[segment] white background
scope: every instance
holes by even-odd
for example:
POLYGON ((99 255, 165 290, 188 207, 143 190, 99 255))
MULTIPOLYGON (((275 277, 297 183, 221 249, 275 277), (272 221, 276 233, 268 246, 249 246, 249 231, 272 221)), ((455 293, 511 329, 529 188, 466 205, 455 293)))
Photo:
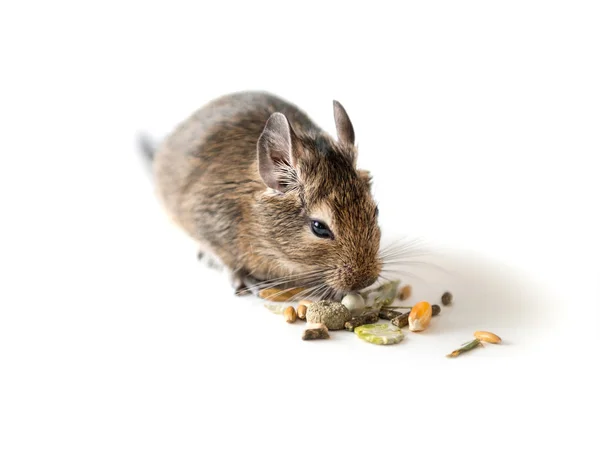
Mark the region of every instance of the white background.
POLYGON ((600 89, 598 11, 595 2, 395 2, 394 7, 381 2, 273 2, 165 2, 160 8, 145 2, 54 2, 4 3, 0 10, 1 251, 0 316, 0 449, 4 451, 182 451, 256 447, 264 450, 381 449, 404 450, 508 450, 550 446, 597 450, 598 312, 599 297, 598 229, 600 89), (194 110, 216 96, 243 89, 267 89, 296 103, 333 134, 332 99, 342 101, 355 125, 362 167, 372 170, 385 241, 419 237, 428 244, 427 264, 407 266, 401 280, 414 285, 414 297, 434 302, 447 289, 456 297, 424 334, 409 333, 398 346, 378 347, 341 331, 325 342, 301 342, 302 324, 289 325, 260 306, 258 299, 233 297, 226 278, 196 262, 194 246, 166 218, 157 203, 135 147, 136 133, 146 129, 159 139, 194 110), (444 356, 479 329, 495 331, 505 340, 450 361, 444 356))

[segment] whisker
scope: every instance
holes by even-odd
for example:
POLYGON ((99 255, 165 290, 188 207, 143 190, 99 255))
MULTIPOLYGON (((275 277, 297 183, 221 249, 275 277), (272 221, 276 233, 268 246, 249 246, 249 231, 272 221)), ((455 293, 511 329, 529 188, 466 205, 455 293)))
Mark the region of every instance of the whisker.
POLYGON ((315 298, 321 299, 325 299, 327 298, 327 294, 330 289, 326 284, 323 284, 321 288, 315 293, 315 298))
MULTIPOLYGON (((272 299, 277 297, 282 294, 287 292, 291 289, 289 288, 285 288, 283 289, 278 291, 268 296, 262 297, 263 299, 268 301, 272 301, 272 299)), ((290 296, 288 300, 286 301, 292 301, 293 296, 290 296)))
POLYGON ((427 251, 421 248, 404 248, 390 251, 386 253, 380 253, 379 256, 385 258, 393 257, 398 256, 418 254, 429 255, 427 254, 432 254, 431 251, 427 251))
POLYGON ((389 274, 393 277, 396 277, 393 279, 398 279, 397 276, 406 276, 420 281, 421 282, 425 283, 425 280, 417 275, 413 273, 402 270, 396 270, 392 272, 392 271, 388 269, 384 269, 381 273, 385 272, 389 274))
MULTIPOLYGON (((279 287, 278 288, 279 284, 275 284, 268 286, 264 287, 260 290, 272 289, 270 288, 276 288, 280 289, 280 290, 271 295, 263 298, 267 299, 267 300, 280 295, 289 291, 294 288, 288 287, 279 287)), ((310 289, 313 284, 320 282, 320 278, 316 276, 309 280, 303 281, 302 286, 310 286, 305 289, 303 289, 301 293, 308 289, 310 289)), ((290 296, 290 301, 295 295, 290 296)))
POLYGON ((417 238, 406 241, 396 241, 391 243, 379 252, 380 258, 383 258, 400 255, 405 255, 412 252, 418 251, 423 252, 426 248, 423 246, 426 242, 422 239, 417 238))
POLYGON ((326 294, 329 289, 329 287, 326 283, 322 283, 311 295, 314 299, 319 300, 326 299, 326 294))
POLYGON ((307 272, 296 274, 292 274, 281 277, 275 278, 268 280, 261 281, 256 284, 247 287, 245 290, 250 292, 254 289, 262 290, 262 289, 275 287, 275 286, 283 284, 294 281, 302 281, 306 279, 311 279, 318 276, 316 275, 323 272, 320 270, 313 270, 307 272))
POLYGON ((379 253, 380 257, 389 257, 403 255, 408 255, 417 253, 420 254, 431 254, 431 252, 426 249, 419 247, 404 247, 391 250, 384 253, 379 253))
POLYGON ((383 266, 387 269, 396 268, 403 265, 412 266, 426 266, 437 270, 447 275, 451 275, 451 273, 443 267, 437 264, 431 262, 421 261, 410 261, 398 260, 396 261, 383 262, 383 266))
POLYGON ((323 286, 327 285, 326 284, 321 282, 321 283, 313 287, 310 287, 298 293, 291 297, 289 301, 294 302, 299 300, 300 299, 306 299, 312 296, 317 290, 323 286))
POLYGON ((319 270, 313 270, 301 273, 291 273, 288 275, 284 276, 261 281, 262 284, 278 282, 282 280, 286 280, 296 278, 300 278, 305 277, 319 273, 322 273, 322 270, 318 269, 319 270))
POLYGON ((383 279, 388 282, 391 282, 392 280, 380 274, 379 277, 379 278, 383 279))

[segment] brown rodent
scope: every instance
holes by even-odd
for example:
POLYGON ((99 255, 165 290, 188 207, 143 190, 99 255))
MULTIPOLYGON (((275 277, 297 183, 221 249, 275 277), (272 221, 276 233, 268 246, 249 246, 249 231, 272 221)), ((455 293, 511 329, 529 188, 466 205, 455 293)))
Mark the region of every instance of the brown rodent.
POLYGON ((201 252, 217 259, 230 273, 237 294, 247 286, 266 281, 311 289, 303 295, 336 299, 348 291, 364 289, 376 281, 383 266, 379 257, 380 235, 377 206, 371 194, 371 175, 356 167, 357 151, 352 123, 341 104, 332 102, 338 141, 326 133, 295 105, 266 92, 238 92, 215 99, 197 111, 177 127, 154 151, 147 149, 159 198, 173 220, 198 242, 201 252))

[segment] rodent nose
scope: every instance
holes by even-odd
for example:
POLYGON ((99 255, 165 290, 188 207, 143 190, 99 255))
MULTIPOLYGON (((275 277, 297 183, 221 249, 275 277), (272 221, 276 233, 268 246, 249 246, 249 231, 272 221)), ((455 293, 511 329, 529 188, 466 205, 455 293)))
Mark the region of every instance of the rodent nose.
POLYGON ((370 269, 357 269, 349 265, 345 265, 339 268, 338 275, 341 284, 338 285, 345 290, 355 291, 363 289, 373 284, 378 278, 379 274, 370 269))
POLYGON ((373 284, 378 278, 378 276, 371 276, 364 278, 358 282, 353 285, 350 289, 351 291, 361 290, 373 284))

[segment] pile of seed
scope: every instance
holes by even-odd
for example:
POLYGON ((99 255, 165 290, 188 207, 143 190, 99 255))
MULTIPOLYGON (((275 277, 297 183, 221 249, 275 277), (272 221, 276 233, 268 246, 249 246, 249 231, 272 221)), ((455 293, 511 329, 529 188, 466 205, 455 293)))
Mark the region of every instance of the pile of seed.
MULTIPOLYGON (((351 332, 364 341, 379 345, 388 345, 400 343, 404 337, 403 328, 407 327, 412 332, 421 332, 429 327, 432 317, 439 315, 442 309, 440 305, 421 301, 412 306, 392 306, 395 299, 403 301, 412 295, 411 285, 400 287, 400 281, 392 281, 372 290, 361 293, 355 292, 347 294, 340 302, 325 300, 316 301, 304 300, 300 301, 297 307, 271 303, 264 305, 273 312, 283 314, 285 321, 294 324, 298 319, 306 321, 306 327, 303 332, 302 340, 330 339, 329 330, 345 330, 351 332), (390 323, 381 323, 380 320, 386 320, 390 323)), ((474 339, 448 354, 447 357, 453 358, 482 346, 484 342, 495 344, 501 343, 501 339, 493 333, 485 331, 475 331, 474 339)), ((275 301, 290 301, 303 289, 289 289, 284 292, 277 289, 268 289, 259 293, 260 298, 275 301)), ((453 303, 453 295, 447 291, 441 295, 441 304, 446 307, 453 303)))
MULTIPOLYGON (((407 327, 412 332, 421 332, 428 328, 432 318, 441 313, 441 305, 421 301, 412 306, 393 306, 395 299, 403 301, 411 297, 412 289, 410 285, 400 286, 400 281, 392 281, 370 291, 361 293, 355 292, 349 293, 339 302, 324 300, 317 301, 303 300, 299 302, 297 308, 290 306, 280 309, 271 305, 266 306, 276 313, 282 311, 286 322, 293 323, 300 319, 307 322, 302 338, 303 340, 330 339, 329 331, 342 330, 352 332, 365 341, 381 345, 396 344, 405 337, 401 329, 407 327), (382 324, 381 319, 389 322, 382 324)), ((264 292, 259 294, 262 298, 280 301, 290 301, 301 289, 290 290, 285 295, 272 289, 269 293, 264 292)), ((441 303, 447 307, 452 300, 451 292, 445 292, 441 297, 441 303)))

